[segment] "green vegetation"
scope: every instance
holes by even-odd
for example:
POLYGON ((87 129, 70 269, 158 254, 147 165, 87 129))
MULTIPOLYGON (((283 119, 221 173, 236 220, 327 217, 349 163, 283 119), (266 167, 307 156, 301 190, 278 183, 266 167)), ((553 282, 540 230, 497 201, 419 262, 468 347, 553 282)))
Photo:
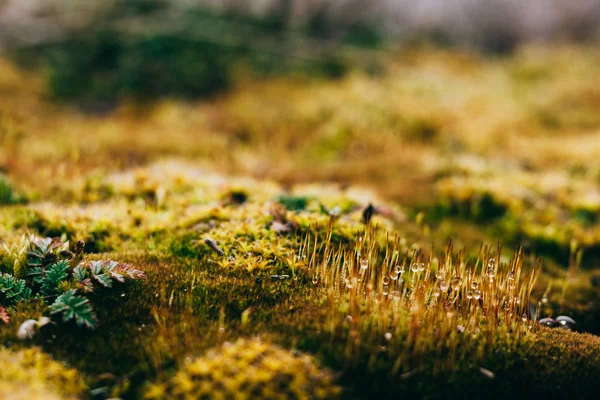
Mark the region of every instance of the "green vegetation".
POLYGON ((245 340, 241 339, 232 344, 228 343, 218 351, 210 350, 206 356, 190 361, 165 384, 157 383, 149 387, 144 395, 145 399, 160 399, 169 398, 178 399, 216 397, 234 397, 272 399, 304 398, 325 399, 339 398, 340 388, 335 386, 333 375, 328 371, 320 370, 310 356, 288 351, 258 340, 245 340))
MULTIPOLYGON (((587 88, 597 81, 597 50, 566 46, 553 48, 524 48, 500 60, 455 50, 416 48, 386 59, 386 74, 375 76, 354 69, 337 82, 276 79, 242 83, 211 102, 157 101, 147 108, 124 102, 111 114, 100 118, 47 102, 43 79, 17 70, 10 63, 0 63, 0 101, 0 168, 28 202, 5 201, 0 207, 0 358, 35 351, 51 369, 63 362, 80 372, 70 380, 79 389, 62 391, 62 384, 39 384, 45 398, 157 398, 237 391, 252 396, 278 394, 330 398, 402 396, 406 398, 561 396, 564 390, 579 398, 596 398, 600 342, 591 334, 538 325, 540 317, 571 316, 577 331, 600 333, 597 214, 600 149, 597 144, 596 98, 587 88), (550 115, 571 102, 586 105, 550 122, 550 115)), ((11 375, 4 390, 31 390, 11 375)))
POLYGON ((76 370, 67 368, 44 353, 37 348, 33 348, 15 351, 0 348, 0 358, 2 365, 0 372, 0 394, 1 398, 46 400, 75 399, 85 396, 87 388, 82 377, 78 374, 76 370))
POLYGON ((341 45, 359 48, 374 48, 382 44, 382 37, 375 27, 363 23, 352 24, 345 30, 336 27, 334 35, 326 34, 317 28, 319 17, 310 18, 304 26, 293 26, 288 9, 276 9, 261 17, 248 15, 231 9, 220 13, 198 6, 178 7, 162 2, 128 2, 116 1, 100 7, 81 23, 65 29, 65 39, 14 49, 14 57, 21 65, 40 66, 47 70, 47 90, 54 99, 78 103, 85 110, 96 114, 112 110, 120 100, 133 99, 146 102, 165 97, 190 99, 211 97, 228 89, 242 76, 267 77, 281 76, 322 77, 328 79, 339 79, 348 72, 350 57, 341 45))
POLYGON ((0 274, 0 307, 4 315, 4 320, 11 320, 6 310, 30 299, 40 298, 48 302, 50 314, 61 314, 64 321, 74 320, 80 326, 95 328, 97 321, 88 299, 82 295, 94 292, 95 287, 112 288, 114 281, 125 282, 125 278, 132 279, 145 279, 144 273, 128 265, 109 260, 81 262, 84 245, 81 241, 74 246, 73 252, 69 251, 69 245, 58 238, 38 238, 33 236, 29 239, 21 238, 19 242, 10 247, 4 246, 1 250, 3 265, 9 272, 0 274))

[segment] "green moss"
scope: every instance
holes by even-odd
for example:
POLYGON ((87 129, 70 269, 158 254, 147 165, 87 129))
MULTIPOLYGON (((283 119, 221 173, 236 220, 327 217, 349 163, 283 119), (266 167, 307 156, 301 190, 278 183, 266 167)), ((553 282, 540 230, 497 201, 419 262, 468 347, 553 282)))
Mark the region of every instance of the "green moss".
POLYGON ((523 361, 510 370, 514 375, 507 375, 508 383, 519 387, 524 395, 549 397, 594 398, 600 389, 600 382, 596 378, 600 372, 600 356, 598 350, 600 346, 600 337, 592 335, 577 333, 560 329, 541 328, 534 343, 524 356, 523 361), (522 384, 526 382, 536 382, 536 384, 522 384))
POLYGON ((267 343, 255 340, 239 340, 232 344, 228 343, 224 344, 221 349, 210 351, 203 357, 192 360, 181 368, 174 376, 164 383, 155 383, 148 388, 144 396, 147 399, 159 399, 168 398, 179 399, 213 397, 233 397, 240 396, 250 398, 275 399, 284 398, 300 398, 329 399, 338 398, 341 392, 340 388, 334 385, 334 376, 327 370, 321 370, 310 356, 288 351, 267 343))
POLYGON ((298 211, 306 209, 307 204, 308 202, 308 198, 304 196, 280 195, 277 199, 278 202, 284 206, 287 210, 294 211, 298 211))
POLYGON ((14 189, 12 184, 8 180, 1 172, 0 174, 0 206, 5 205, 16 204, 26 202, 26 198, 22 195, 17 193, 14 189))
POLYGON ((0 398, 49 400, 60 399, 80 399, 86 397, 87 388, 81 376, 73 369, 68 368, 63 364, 56 361, 46 354, 36 348, 17 350, 11 350, 4 348, 0 348, 0 361, 2 365, 0 372, 0 398))

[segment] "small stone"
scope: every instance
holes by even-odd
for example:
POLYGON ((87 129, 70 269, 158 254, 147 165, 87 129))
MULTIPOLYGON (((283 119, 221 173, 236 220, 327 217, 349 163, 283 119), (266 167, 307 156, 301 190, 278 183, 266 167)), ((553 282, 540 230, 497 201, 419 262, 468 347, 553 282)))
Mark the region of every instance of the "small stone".
POLYGON ((484 376, 490 379, 494 379, 495 378, 495 374, 491 371, 485 368, 481 367, 482 368, 479 368, 480 373, 484 376))
POLYGON ((576 324, 574 320, 570 317, 566 316, 559 316, 556 318, 556 322, 560 328, 565 329, 572 330, 576 324))
POLYGON ((539 324, 550 328, 554 328, 558 326, 558 325, 557 321, 551 318, 544 318, 540 320, 539 319, 539 324))
POLYGON ((38 325, 38 321, 31 319, 30 319, 23 322, 18 329, 17 333, 17 337, 21 340, 31 339, 35 335, 36 329, 38 325))
POLYGON ((278 233, 288 233, 292 231, 293 230, 293 226, 291 224, 287 223, 282 223, 278 221, 273 221, 271 224, 270 229, 278 233))

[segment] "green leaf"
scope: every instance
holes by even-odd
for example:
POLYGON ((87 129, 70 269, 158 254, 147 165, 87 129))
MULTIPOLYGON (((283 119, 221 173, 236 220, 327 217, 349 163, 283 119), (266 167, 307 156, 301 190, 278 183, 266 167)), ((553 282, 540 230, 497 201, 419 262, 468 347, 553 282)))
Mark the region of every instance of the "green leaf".
POLYGON ((73 278, 74 278, 76 282, 80 282, 80 283, 87 279, 88 275, 87 271, 89 270, 83 265, 85 264, 78 264, 73 270, 73 278))
POLYGON ((45 275, 42 280, 41 285, 40 291, 44 296, 48 296, 53 295, 58 293, 58 287, 61 282, 65 280, 68 276, 68 272, 69 266, 68 262, 63 260, 53 264, 48 268, 45 275))
POLYGON ((88 299, 84 297, 76 295, 76 289, 71 289, 59 296, 58 296, 54 303, 49 307, 52 314, 62 313, 64 322, 74 319, 79 326, 85 326, 91 329, 96 328, 97 319, 90 304, 88 299))
POLYGON ((43 279, 43 271, 41 267, 33 267, 35 268, 31 268, 30 272, 26 275, 33 277, 33 281, 36 283, 42 283, 43 279))
POLYGON ((106 274, 103 269, 104 265, 103 261, 91 261, 89 269, 92 275, 92 278, 98 282, 103 286, 108 288, 112 288, 112 283, 110 275, 106 274))
POLYGON ((117 262, 110 260, 108 260, 103 263, 103 270, 113 278, 122 283, 125 281, 124 277, 122 273, 120 273, 121 269, 120 268, 120 264, 117 262))
POLYGON ((0 300, 5 306, 9 306, 21 301, 25 300, 31 297, 32 294, 31 289, 26 286, 25 280, 19 279, 15 279, 12 275, 4 273, 5 274, 0 274, 0 300))

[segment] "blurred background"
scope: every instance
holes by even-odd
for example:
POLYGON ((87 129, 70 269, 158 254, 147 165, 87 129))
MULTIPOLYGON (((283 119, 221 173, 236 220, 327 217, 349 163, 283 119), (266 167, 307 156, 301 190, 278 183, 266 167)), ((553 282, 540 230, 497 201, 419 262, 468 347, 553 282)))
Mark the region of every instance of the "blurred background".
POLYGON ((343 188, 354 185, 371 189, 384 201, 402 208, 406 219, 396 228, 424 244, 453 238, 458 247, 500 240, 508 248, 523 244, 533 254, 544 256, 547 267, 541 286, 543 292, 551 279, 562 283, 549 305, 567 309, 591 331, 600 331, 600 277, 597 266, 600 259, 600 0, 233 0, 87 0, 0 0, 0 204, 44 201, 93 203, 112 196, 104 177, 126 169, 150 165, 163 159, 190 161, 226 175, 244 175, 273 180, 288 188, 299 183, 331 183, 343 188), (565 297, 565 284, 573 294, 565 297))
POLYGON ((66 0, 1 0, 0 5, 0 47, 24 67, 47 65, 49 94, 59 100, 78 100, 91 107, 102 107, 125 97, 143 99, 170 96, 193 98, 209 96, 229 88, 240 69, 262 77, 280 74, 301 73, 328 78, 340 78, 348 69, 360 67, 374 74, 382 67, 380 57, 387 52, 426 41, 438 46, 458 46, 489 54, 508 54, 523 42, 552 43, 558 41, 590 42, 600 37, 600 1, 596 0, 531 0, 525 4, 516 0, 426 0, 417 2, 401 0, 143 0, 78 1, 66 0))

